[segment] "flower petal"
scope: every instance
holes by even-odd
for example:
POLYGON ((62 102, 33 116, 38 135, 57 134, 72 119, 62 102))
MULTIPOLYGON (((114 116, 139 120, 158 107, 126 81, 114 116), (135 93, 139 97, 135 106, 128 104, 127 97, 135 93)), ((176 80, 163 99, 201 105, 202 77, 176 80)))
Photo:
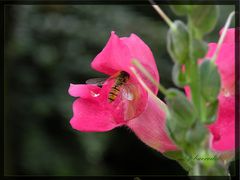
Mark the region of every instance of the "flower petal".
POLYGON ((154 95, 150 92, 146 109, 141 115, 127 123, 127 126, 131 128, 134 132, 144 143, 158 151, 163 152, 177 149, 176 145, 172 142, 167 133, 165 122, 166 120, 165 111, 166 105, 159 99, 154 95))
POLYGON ((73 113, 74 113, 73 117, 70 122, 71 126, 75 129, 79 131, 86 132, 99 132, 108 131, 118 126, 123 125, 115 122, 111 112, 108 110, 103 106, 96 101, 78 98, 73 104, 73 113))
MULTIPOLYGON (((129 37, 120 38, 112 31, 111 36, 104 49, 96 56, 91 65, 93 69, 109 75, 112 75, 119 71, 125 71, 132 75, 130 68, 132 65, 131 60, 136 59, 147 69, 157 82, 159 81, 159 77, 157 69, 154 58, 151 51, 147 45, 138 37, 134 33, 129 37)), ((143 78, 144 81, 155 94, 157 93, 157 87, 153 84, 147 78, 143 78)))
MULTIPOLYGON (((131 56, 132 59, 136 58, 145 68, 152 76, 158 83, 159 81, 159 76, 156 64, 152 53, 150 49, 137 35, 133 34, 131 34, 131 36, 129 38, 125 38, 127 37, 120 38, 122 42, 124 42, 127 47, 129 48, 131 56)), ((147 79, 142 76, 142 78, 149 88, 156 94, 157 94, 158 89, 157 89, 156 85, 153 84, 147 79)))
MULTIPOLYGON (((235 41, 235 28, 229 28, 227 31, 226 35, 224 39, 223 43, 234 43, 235 41)), ((219 34, 221 35, 223 30, 222 28, 219 34)))
POLYGON ((92 98, 90 97, 95 96, 100 92, 101 88, 96 85, 78 84, 70 84, 70 86, 68 90, 69 94, 74 97, 88 98, 92 98))
POLYGON ((211 140, 210 145, 214 151, 229 151, 234 150, 235 140, 235 97, 233 96, 229 97, 219 96, 219 107, 217 120, 212 124, 208 126, 209 130, 213 136, 212 142, 211 140))
POLYGON ((112 75, 121 70, 124 71, 128 72, 128 67, 131 65, 130 62, 131 59, 129 51, 127 47, 119 38, 115 33, 116 32, 111 32, 111 36, 103 50, 98 54, 92 62, 91 64, 92 68, 100 72, 110 75, 112 75))

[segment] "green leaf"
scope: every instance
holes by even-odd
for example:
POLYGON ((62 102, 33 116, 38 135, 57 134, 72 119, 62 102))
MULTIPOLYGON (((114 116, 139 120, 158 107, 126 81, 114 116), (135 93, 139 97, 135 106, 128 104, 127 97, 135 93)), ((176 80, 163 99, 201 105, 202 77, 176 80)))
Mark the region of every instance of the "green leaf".
POLYGON ((206 106, 206 121, 205 119, 204 123, 209 124, 213 123, 216 119, 217 117, 218 103, 219 105, 218 100, 215 101, 210 103, 207 103, 206 106))
POLYGON ((174 23, 174 28, 170 28, 167 35, 167 49, 173 61, 180 64, 184 64, 185 62, 189 60, 189 35, 187 27, 182 21, 176 20, 174 23))
POLYGON ((175 63, 173 68, 172 71, 172 76, 173 82, 174 82, 176 86, 180 87, 184 87, 185 85, 189 83, 188 77, 186 76, 185 72, 182 71, 182 65, 181 65, 177 63, 175 63))
POLYGON ((169 109, 169 113, 171 117, 171 119, 175 119, 180 125, 180 126, 187 127, 191 126, 195 121, 196 117, 194 108, 192 104, 191 103, 182 92, 176 89, 170 88, 167 92, 166 101, 169 109))
POLYGON ((197 61, 199 58, 203 58, 206 55, 208 48, 207 42, 206 44, 205 42, 201 40, 193 39, 192 46, 192 51, 193 51, 192 53, 193 59, 197 61))
POLYGON ((185 142, 186 131, 186 127, 183 127, 181 123, 178 122, 176 118, 175 118, 171 115, 168 112, 167 117, 166 126, 167 128, 169 137, 180 147, 184 147, 186 143, 185 142))
POLYGON ((189 128, 186 134, 186 142, 191 143, 191 144, 199 146, 199 144, 201 144, 205 138, 208 132, 207 130, 201 122, 196 122, 192 128, 191 126, 190 130, 189 128))
POLYGON ((201 37, 206 34, 212 31, 214 28, 217 22, 219 15, 219 7, 216 5, 196 5, 189 16, 190 18, 191 23, 194 27, 195 34, 196 36, 194 37, 201 37))
POLYGON ((168 158, 174 160, 175 160, 187 171, 189 171, 190 170, 192 166, 190 162, 191 162, 189 158, 190 157, 185 156, 183 152, 181 151, 166 151, 168 152, 164 152, 163 155, 168 158))
POLYGON ((185 15, 191 12, 192 8, 192 6, 190 5, 170 5, 171 10, 177 15, 181 15, 179 16, 184 15, 185 15))
POLYGON ((168 158, 174 160, 183 160, 183 155, 182 151, 166 151, 168 152, 164 152, 163 155, 168 158))
POLYGON ((205 60, 201 63, 200 68, 200 90, 203 97, 206 101, 207 102, 212 102, 216 101, 217 98, 220 90, 221 84, 220 75, 218 70, 216 66, 213 61, 209 60, 205 60))

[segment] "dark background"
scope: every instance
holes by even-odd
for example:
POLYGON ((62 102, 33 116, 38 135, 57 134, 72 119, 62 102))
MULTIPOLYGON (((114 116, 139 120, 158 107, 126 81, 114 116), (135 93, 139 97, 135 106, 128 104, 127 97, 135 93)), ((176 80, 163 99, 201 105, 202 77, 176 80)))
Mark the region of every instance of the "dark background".
MULTIPOLYGON (((104 47, 113 29, 120 36, 129 36, 131 32, 137 34, 151 48, 158 66, 162 84, 166 87, 173 86, 171 79, 171 73, 172 63, 166 49, 166 34, 168 27, 152 8, 147 5, 13 5, 4 7, 4 34, 5 38, 4 57, 4 175, 11 175, 134 175, 183 175, 187 173, 174 161, 167 159, 158 152, 143 144, 129 129, 119 128, 103 133, 83 133, 73 130, 69 123, 72 113, 72 103, 75 99, 68 95, 68 88, 70 83, 83 83, 89 78, 105 76, 90 68, 90 64, 93 59, 104 47)), ((218 32, 222 28, 229 13, 234 10, 234 6, 220 6, 220 18, 214 31, 205 38, 209 42, 216 42, 218 38, 218 32)), ((173 15, 168 6, 162 6, 163 10, 173 19, 180 18, 173 15)))

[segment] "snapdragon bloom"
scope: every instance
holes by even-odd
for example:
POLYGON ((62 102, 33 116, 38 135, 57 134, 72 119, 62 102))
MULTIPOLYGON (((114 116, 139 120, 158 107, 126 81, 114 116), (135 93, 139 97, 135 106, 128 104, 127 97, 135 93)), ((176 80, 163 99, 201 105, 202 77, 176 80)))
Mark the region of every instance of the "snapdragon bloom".
POLYGON ((157 91, 157 87, 139 72, 141 78, 150 90, 151 91, 146 91, 136 78, 130 68, 132 68, 131 60, 137 59, 146 69, 157 82, 159 81, 159 76, 155 61, 151 51, 149 48, 137 35, 133 34, 129 37, 125 37, 119 38, 113 31, 105 47, 95 58, 91 64, 92 68, 109 76, 109 77, 102 85, 102 87, 92 84, 71 84, 69 88, 69 94, 72 96, 77 98, 73 104, 73 116, 70 122, 71 126, 78 131, 87 132, 101 132, 108 131, 119 126, 127 126, 147 145, 161 152, 163 152, 176 149, 176 147, 167 135, 165 127, 165 113, 166 105, 156 97, 157 91))
MULTIPOLYGON (((235 29, 227 29, 227 33, 225 37, 218 54, 215 62, 219 71, 221 79, 221 89, 218 97, 219 103, 217 118, 214 123, 208 126, 210 132, 211 138, 209 143, 212 150, 219 152, 228 151, 233 151, 235 147, 235 65, 234 67, 235 61, 235 29)), ((215 52, 217 45, 216 43, 208 43, 208 51, 205 57, 207 59, 211 59, 215 52)), ((190 88, 185 86, 185 91, 188 97, 190 97, 190 88)), ((222 30, 219 34, 221 35, 222 30)), ((201 60, 198 62, 201 63, 201 60)))
MULTIPOLYGON (((228 29, 227 33, 220 50, 216 60, 216 64, 219 70, 221 79, 221 89, 220 93, 218 97, 219 103, 218 115, 216 121, 208 127, 213 137, 212 138, 211 146, 213 150, 218 151, 233 151, 235 147, 235 65, 234 67, 235 61, 235 28, 230 28, 232 29, 228 29)), ((209 43, 209 50, 206 57, 211 58, 215 51, 217 44, 215 43, 209 43)))

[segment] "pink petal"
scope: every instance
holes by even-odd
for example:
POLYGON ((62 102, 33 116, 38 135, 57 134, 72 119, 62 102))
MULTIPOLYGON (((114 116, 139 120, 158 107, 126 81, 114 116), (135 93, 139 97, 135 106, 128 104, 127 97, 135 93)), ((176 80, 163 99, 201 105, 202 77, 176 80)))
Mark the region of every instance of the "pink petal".
POLYGON ((110 75, 112 75, 121 70, 124 71, 128 72, 129 68, 131 64, 131 60, 130 53, 127 46, 123 43, 115 33, 116 32, 111 32, 111 36, 103 50, 98 54, 92 62, 91 64, 92 68, 100 72, 110 75))
POLYGON ((212 58, 215 52, 217 45, 216 43, 208 43, 208 51, 205 57, 208 58, 212 58))
POLYGON ((234 93, 235 85, 235 44, 222 44, 222 46, 217 59, 216 62, 217 65, 219 69, 221 76, 222 84, 222 88, 226 89, 232 95, 236 93, 234 93))
MULTIPOLYGON (((223 43, 234 43, 235 41, 235 28, 231 28, 229 29, 228 29, 225 37, 223 43)), ((219 34, 221 35, 223 30, 222 28, 219 34)))
MULTIPOLYGON (((111 36, 104 49, 96 56, 91 65, 96 70, 109 75, 112 75, 119 71, 124 71, 128 72, 132 77, 133 75, 131 71, 129 70, 132 65, 132 61, 135 57, 152 75, 156 81, 159 81, 159 77, 157 69, 154 58, 148 46, 138 37, 134 34, 127 38, 120 38, 112 31, 111 36)), ((143 78, 145 82, 154 93, 157 93, 157 89, 147 78, 143 78)))
POLYGON ((149 96, 147 105, 146 109, 141 115, 136 118, 132 120, 128 121, 127 126, 131 128, 134 132, 144 143, 158 151, 163 152, 167 151, 176 150, 177 148, 171 140, 167 134, 165 122, 166 120, 165 110, 166 106, 163 102, 154 95, 150 93, 149 96))
POLYGON ((89 100, 78 98, 73 104, 73 111, 74 115, 70 122, 71 125, 73 129, 84 132, 99 132, 108 131, 116 127, 121 125, 120 123, 116 123, 110 111, 106 109, 105 108, 105 107, 100 105, 97 101, 89 100))
POLYGON ((190 86, 185 86, 184 88, 186 96, 189 98, 187 99, 191 99, 191 91, 190 86))
MULTIPOLYGON (((152 53, 150 49, 137 35, 133 34, 131 34, 131 36, 127 38, 127 37, 120 38, 125 44, 129 49, 132 58, 136 58, 148 71, 157 82, 159 82, 159 76, 155 60, 152 53)), ((142 76, 142 78, 144 81, 152 91, 156 94, 158 90, 156 86, 153 84, 147 79, 142 76)))
POLYGON ((100 92, 101 88, 96 85, 78 84, 70 84, 69 90, 68 91, 71 96, 75 97, 88 98, 92 98, 90 97, 95 96, 100 92))
POLYGON ((217 120, 212 124, 208 126, 208 127, 210 131, 213 136, 212 142, 210 142, 210 144, 213 150, 218 151, 229 151, 234 150, 235 146, 235 98, 234 96, 228 97, 220 96, 219 99, 219 108, 217 120))
MULTIPOLYGON (((221 87, 225 94, 228 93, 229 95, 233 95, 234 94, 235 86, 235 47, 234 43, 223 43, 217 57, 216 63, 220 73, 222 85, 222 87, 221 87)), ((206 57, 207 57, 211 58, 215 51, 218 44, 212 43, 209 44, 209 49, 208 53, 206 57)))

